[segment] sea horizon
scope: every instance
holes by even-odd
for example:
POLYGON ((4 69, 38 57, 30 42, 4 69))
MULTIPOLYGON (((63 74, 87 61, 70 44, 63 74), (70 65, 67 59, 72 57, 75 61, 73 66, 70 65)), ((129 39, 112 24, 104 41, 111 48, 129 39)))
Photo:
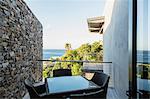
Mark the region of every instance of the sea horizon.
POLYGON ((64 50, 66 49, 61 49, 55 48, 57 49, 53 48, 51 49, 42 49, 45 50, 64 50))
POLYGON ((60 57, 65 54, 65 49, 43 49, 43 59, 47 59, 60 57))
MULTIPOLYGON (((43 59, 47 59, 60 57, 64 55, 65 53, 65 49, 43 49, 43 59)), ((137 52, 137 61, 144 62, 145 62, 149 61, 150 57, 150 51, 147 51, 143 50, 145 51, 139 50, 137 52), (143 54, 143 52, 144 52, 144 53, 143 54)))

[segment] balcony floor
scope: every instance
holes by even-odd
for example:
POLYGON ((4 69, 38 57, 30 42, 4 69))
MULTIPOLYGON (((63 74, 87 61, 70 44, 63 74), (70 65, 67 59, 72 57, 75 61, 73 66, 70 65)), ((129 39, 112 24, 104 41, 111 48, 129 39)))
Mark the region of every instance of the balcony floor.
POLYGON ((117 96, 116 92, 115 92, 114 88, 108 88, 107 99, 119 99, 117 96))

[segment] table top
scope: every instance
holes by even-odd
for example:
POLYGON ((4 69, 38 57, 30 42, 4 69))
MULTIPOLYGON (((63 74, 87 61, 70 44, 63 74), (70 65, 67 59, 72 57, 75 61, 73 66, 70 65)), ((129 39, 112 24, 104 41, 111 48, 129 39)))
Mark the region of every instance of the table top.
POLYGON ((62 77, 57 77, 51 78, 47 78, 47 83, 46 81, 48 89, 48 93, 55 93, 64 92, 73 91, 87 89, 100 87, 91 81, 88 81, 88 80, 81 76, 64 76, 62 77))

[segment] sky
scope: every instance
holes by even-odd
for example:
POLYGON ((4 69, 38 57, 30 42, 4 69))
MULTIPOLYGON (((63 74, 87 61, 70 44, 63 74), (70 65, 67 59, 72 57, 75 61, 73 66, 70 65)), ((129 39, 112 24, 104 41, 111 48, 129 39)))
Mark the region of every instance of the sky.
POLYGON ((78 48, 81 44, 88 43, 93 43, 91 42, 102 40, 102 35, 93 33, 90 33, 88 30, 87 18, 102 16, 105 5, 105 1, 107 0, 25 0, 25 1, 34 14, 39 20, 42 23, 43 27, 43 48, 46 49, 64 49, 64 47, 66 43, 70 43, 73 49, 78 48))

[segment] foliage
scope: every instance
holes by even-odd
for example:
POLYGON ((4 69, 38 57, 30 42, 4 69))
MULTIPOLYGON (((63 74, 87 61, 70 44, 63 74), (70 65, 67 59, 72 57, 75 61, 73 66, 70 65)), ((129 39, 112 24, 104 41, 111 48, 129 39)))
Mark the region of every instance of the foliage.
POLYGON ((82 44, 77 50, 78 53, 81 58, 84 58, 84 56, 91 52, 91 44, 90 46, 87 42, 87 44, 82 44))
POLYGON ((43 68, 43 77, 46 78, 51 76, 52 67, 46 67, 48 68, 43 68))
POLYGON ((137 76, 142 79, 150 79, 150 64, 140 64, 139 66, 138 64, 137 71, 137 76), (145 74, 145 75, 144 76, 144 74, 145 74))
MULTIPOLYGON (((72 60, 81 60, 96 61, 102 61, 103 57, 103 47, 102 42, 95 42, 91 44, 85 43, 87 44, 82 44, 79 48, 72 50, 71 49, 71 44, 67 43, 65 45, 66 51, 64 55, 57 60, 61 60, 63 61, 72 60)), ((82 71, 81 71, 83 63, 71 62, 59 62, 55 64, 54 65, 54 66, 50 68, 52 69, 42 69, 44 70, 43 73, 44 77, 45 77, 49 76, 50 78, 50 74, 53 74, 47 71, 50 70, 51 70, 51 72, 56 69, 61 69, 59 68, 67 69, 71 69, 72 71, 72 75, 81 75, 82 73, 82 71)))

